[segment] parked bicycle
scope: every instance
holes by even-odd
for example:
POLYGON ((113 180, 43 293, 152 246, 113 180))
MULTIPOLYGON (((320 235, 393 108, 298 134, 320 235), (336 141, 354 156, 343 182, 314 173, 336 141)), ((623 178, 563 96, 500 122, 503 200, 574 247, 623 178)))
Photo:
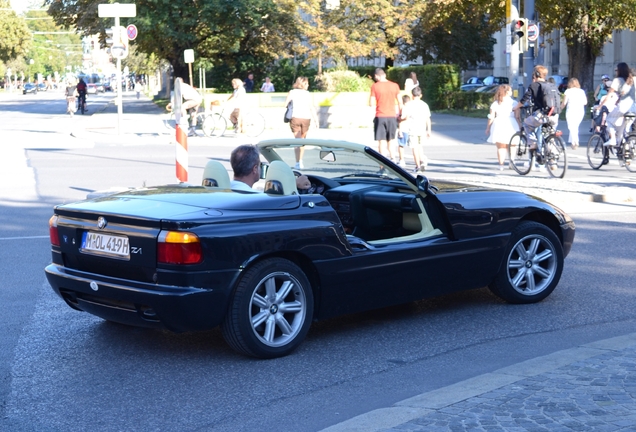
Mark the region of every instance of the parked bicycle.
POLYGON ((553 177, 558 178, 563 178, 567 170, 567 156, 563 139, 561 138, 562 132, 555 129, 549 122, 549 116, 544 116, 543 122, 536 132, 537 138, 536 148, 530 148, 526 134, 523 128, 518 132, 513 135, 508 146, 508 152, 510 161, 510 165, 518 174, 525 175, 529 173, 535 164, 545 165, 549 174, 553 177))
POLYGON ((623 136, 618 144, 605 146, 604 143, 610 138, 605 125, 601 125, 596 129, 588 142, 587 149, 587 156, 589 165, 596 170, 609 163, 610 154, 614 154, 619 161, 620 165, 625 167, 629 172, 636 172, 636 162, 633 161, 636 156, 636 133, 631 130, 636 117, 636 113, 626 113, 623 120, 627 122, 623 136))
MULTIPOLYGON (((212 106, 213 112, 207 116, 204 121, 204 130, 212 131, 210 136, 223 136, 228 129, 233 130, 237 133, 237 125, 233 124, 225 115, 226 105, 218 105, 213 103, 212 106), (220 111, 214 111, 215 107, 220 107, 220 111)), ((243 131, 248 137, 255 137, 261 135, 265 128, 265 119, 262 114, 255 110, 248 110, 242 115, 243 131)))

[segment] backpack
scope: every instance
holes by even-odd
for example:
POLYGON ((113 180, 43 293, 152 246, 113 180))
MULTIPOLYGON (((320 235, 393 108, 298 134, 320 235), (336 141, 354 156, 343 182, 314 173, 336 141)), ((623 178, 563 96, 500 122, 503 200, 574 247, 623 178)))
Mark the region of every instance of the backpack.
POLYGON ((546 114, 552 109, 551 115, 561 114, 561 100, 560 93, 558 89, 554 83, 548 82, 541 82, 542 99, 544 108, 546 114))

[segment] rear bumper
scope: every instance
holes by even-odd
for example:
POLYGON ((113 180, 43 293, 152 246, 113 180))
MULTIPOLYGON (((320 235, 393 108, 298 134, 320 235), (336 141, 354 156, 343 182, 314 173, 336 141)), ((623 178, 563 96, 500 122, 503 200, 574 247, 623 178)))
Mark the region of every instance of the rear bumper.
POLYGON ((225 281, 217 287, 186 287, 152 284, 108 277, 73 270, 51 263, 45 269, 46 276, 53 289, 70 307, 90 313, 106 320, 139 327, 163 328, 176 332, 194 331, 211 329, 221 323, 225 315, 233 286, 240 272, 236 271, 225 271, 215 275, 217 280, 225 281))

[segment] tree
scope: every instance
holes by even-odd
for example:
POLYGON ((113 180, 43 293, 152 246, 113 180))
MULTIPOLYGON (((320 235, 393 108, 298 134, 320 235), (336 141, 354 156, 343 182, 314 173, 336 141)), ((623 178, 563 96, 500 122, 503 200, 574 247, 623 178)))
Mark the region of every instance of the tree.
MULTIPOLYGON (((121 26, 134 22, 140 32, 134 43, 139 51, 165 59, 172 65, 175 77, 188 78, 188 69, 183 58, 184 49, 194 49, 196 58, 205 59, 206 64, 212 66, 222 65, 238 71, 247 71, 258 61, 272 61, 282 53, 290 52, 289 48, 297 37, 296 10, 293 0, 185 0, 177 2, 167 2, 163 0, 137 0, 136 4, 137 16, 133 18, 121 18, 121 26)), ((105 28, 112 26, 112 19, 100 19, 97 15, 97 4, 91 0, 45 0, 51 14, 60 25, 75 26, 85 34, 102 33, 102 40, 105 40, 105 28)))
POLYGON ((422 25, 416 25, 411 29, 413 43, 404 47, 403 51, 409 58, 414 59, 420 56, 425 64, 430 63, 438 63, 457 64, 462 70, 474 67, 481 62, 491 62, 493 58, 493 47, 496 41, 493 37, 484 15, 477 13, 472 14, 468 17, 456 12, 446 18, 446 23, 434 26, 422 25))
POLYGON ((0 61, 6 62, 12 59, 25 55, 30 46, 31 34, 24 19, 17 16, 12 9, 8 0, 0 0, 0 61))
POLYGON ((590 91, 594 88, 594 68, 597 57, 602 53, 603 46, 610 40, 614 31, 619 30, 636 30, 636 0, 626 0, 616 3, 609 4, 598 0, 589 0, 582 2, 575 0, 563 0, 556 2, 545 0, 537 0, 536 7, 543 25, 542 32, 548 33, 556 29, 561 29, 567 45, 569 66, 568 76, 578 78, 582 87, 590 91))
POLYGON ((394 59, 399 53, 400 45, 410 43, 410 28, 424 10, 427 2, 414 0, 341 0, 336 9, 327 9, 323 0, 303 0, 298 3, 300 14, 303 19, 300 23, 303 37, 302 43, 295 46, 296 52, 304 54, 318 61, 320 67, 322 58, 330 57, 337 61, 348 56, 386 56, 386 66, 392 66, 394 59))

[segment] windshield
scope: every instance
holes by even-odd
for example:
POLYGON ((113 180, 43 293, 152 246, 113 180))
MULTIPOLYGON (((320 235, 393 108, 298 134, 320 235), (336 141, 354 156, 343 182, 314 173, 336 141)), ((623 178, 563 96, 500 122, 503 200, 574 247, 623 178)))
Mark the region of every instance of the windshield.
MULTIPOLYGON (((366 177, 375 178, 379 177, 390 179, 402 180, 399 176, 376 160, 370 155, 364 152, 364 146, 360 145, 355 146, 349 143, 338 146, 336 142, 331 145, 317 145, 313 144, 305 145, 301 168, 297 170, 304 174, 331 178, 342 177, 366 177)), ((288 143, 284 145, 280 144, 269 145, 261 149, 263 156, 269 161, 280 159, 291 167, 296 165, 295 149, 300 147, 295 141, 292 145, 288 143)))

